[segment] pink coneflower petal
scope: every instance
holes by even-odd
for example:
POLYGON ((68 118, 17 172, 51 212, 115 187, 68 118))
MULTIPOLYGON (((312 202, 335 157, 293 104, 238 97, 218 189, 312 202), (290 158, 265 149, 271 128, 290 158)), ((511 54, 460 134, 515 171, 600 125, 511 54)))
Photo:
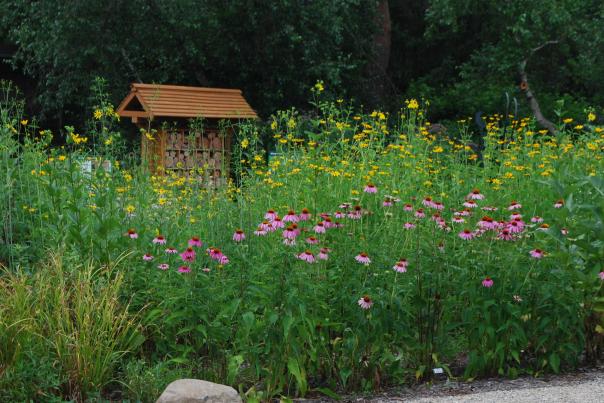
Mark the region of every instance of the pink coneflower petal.
POLYGON ((178 268, 178 272, 181 273, 187 273, 191 272, 191 268, 188 266, 181 266, 178 268))
POLYGON ((410 222, 406 222, 404 225, 404 227, 406 230, 410 230, 416 228, 416 225, 415 224, 410 222))
POLYGON ((599 275, 600 280, 604 281, 604 271, 600 271, 602 272, 599 272, 598 277, 599 275))
POLYGON ((319 243, 319 241, 316 237, 312 236, 309 237, 305 239, 308 244, 314 245, 319 243))
POLYGON ((434 202, 434 204, 433 208, 440 211, 444 210, 444 206, 445 207, 443 203, 439 202, 434 202))
POLYGON ((550 228, 549 224, 545 223, 541 224, 537 229, 537 230, 542 231, 548 231, 550 228))
POLYGON ((393 266, 393 270, 397 271, 395 272, 403 273, 407 271, 408 263, 409 262, 405 259, 401 259, 393 266))
POLYGON ((435 204, 431 197, 427 197, 422 200, 422 204, 426 207, 430 208, 434 208, 435 204))
POLYGON ((162 235, 159 235, 155 237, 152 242, 153 244, 164 245, 165 245, 167 241, 166 240, 162 235))
POLYGON ((410 204, 405 204, 403 208, 403 210, 409 212, 413 211, 413 206, 410 204))
POLYGON ((461 217, 457 216, 456 216, 452 218, 452 222, 457 223, 464 223, 465 221, 465 219, 461 217))
POLYGON ((193 262, 195 260, 196 254, 193 248, 192 247, 188 247, 184 252, 180 254, 181 257, 183 261, 189 262, 193 262))
POLYGON ((283 217, 283 221, 286 222, 298 222, 300 219, 298 215, 292 210, 291 210, 283 217))
POLYGON ((144 254, 142 258, 145 261, 152 261, 154 257, 152 255, 148 254, 144 254))
POLYGON ((283 243, 284 245, 289 246, 294 246, 298 243, 296 243, 296 239, 284 238, 283 243))
POLYGON ((320 222, 316 224, 313 229, 314 229, 314 232, 318 234, 322 234, 326 232, 325 226, 323 222, 320 222))
POLYGON ((360 219, 362 216, 362 207, 357 205, 358 206, 354 206, 350 212, 348 214, 348 218, 353 219, 360 219))
POLYGON ((297 255, 297 258, 301 260, 305 261, 309 263, 314 263, 316 259, 315 258, 314 254, 311 251, 307 250, 297 255))
POLYGON ((370 183, 365 186, 364 191, 366 193, 374 194, 377 193, 377 187, 374 185, 370 183))
POLYGON ((394 204, 392 200, 390 199, 385 199, 382 204, 383 207, 392 207, 394 204))
POLYGON ((487 276, 482 282, 483 287, 488 288, 492 287, 494 283, 494 282, 491 278, 487 276))
POLYGON ((255 235, 258 236, 265 236, 267 233, 266 229, 265 231, 260 225, 254 232, 255 235))
POLYGON ((266 214, 264 216, 265 219, 271 221, 275 219, 278 215, 274 210, 268 210, 266 214))
POLYGON ((371 263, 371 261, 367 254, 363 252, 364 253, 361 253, 355 257, 355 260, 360 263, 363 264, 367 265, 371 263))
POLYGON ((163 270, 168 270, 169 268, 169 264, 164 263, 157 265, 158 269, 163 270))
POLYGON ((534 223, 542 223, 544 221, 543 218, 542 218, 538 216, 535 216, 531 218, 531 222, 534 223))
POLYGON ((188 245, 191 247, 202 247, 203 244, 199 237, 193 237, 188 241, 188 245))
POLYGON ((319 253, 317 257, 321 260, 328 260, 328 254, 330 250, 327 248, 321 248, 319 253))
POLYGON ((421 209, 416 210, 415 215, 416 218, 425 218, 426 215, 423 209, 419 208, 421 209))
POLYGON ((373 304, 373 302, 369 296, 366 295, 364 296, 358 300, 358 304, 362 309, 366 309, 364 310, 370 309, 373 304))
POLYGON ((272 220, 271 225, 276 229, 285 227, 285 223, 277 216, 272 220))
POLYGON ((132 229, 128 229, 126 234, 125 235, 132 239, 136 239, 138 238, 138 234, 132 229))
POLYGON ((238 242, 242 242, 244 239, 245 241, 245 236, 244 232, 240 229, 237 229, 233 235, 233 241, 238 242))
POLYGON ((497 236, 497 238, 503 240, 510 241, 515 239, 513 234, 507 229, 502 229, 497 236))
POLYGON ((467 240, 471 240, 475 235, 472 231, 468 229, 465 229, 459 233, 458 232, 458 236, 462 239, 467 240))
POLYGON ((562 228, 561 230, 561 234, 564 236, 568 235, 568 229, 566 228, 562 228))
POLYGON ((564 200, 561 199, 559 200, 555 203, 554 204, 554 208, 560 208, 564 206, 564 200))
POLYGON ((482 200, 484 199, 484 195, 482 195, 478 189, 474 189, 472 192, 467 195, 467 199, 474 200, 482 200))
POLYGON ((487 211, 497 211, 498 209, 497 207, 489 206, 486 206, 482 207, 482 210, 487 211))
POLYGON ((303 209, 301 214, 299 216, 299 221, 306 221, 310 219, 311 218, 311 214, 309 213, 307 209, 303 209))
POLYGON ((467 200, 462 204, 467 208, 475 208, 479 205, 473 200, 467 200))
POLYGON ((529 252, 532 257, 536 259, 540 259, 545 256, 545 252, 539 249, 534 249, 529 252))
POLYGON ((519 203, 515 201, 512 201, 508 207, 508 210, 513 210, 522 208, 522 205, 519 203))
POLYGON ((177 254, 178 252, 175 248, 169 247, 165 249, 165 253, 170 254, 177 254))

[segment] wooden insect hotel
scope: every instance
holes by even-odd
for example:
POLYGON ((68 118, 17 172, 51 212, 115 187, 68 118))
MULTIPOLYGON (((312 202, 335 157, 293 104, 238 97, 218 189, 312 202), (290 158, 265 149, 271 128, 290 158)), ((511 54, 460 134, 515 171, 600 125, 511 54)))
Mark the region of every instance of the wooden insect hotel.
POLYGON ((130 92, 118 107, 117 112, 121 117, 129 117, 141 129, 141 157, 154 174, 160 174, 174 172, 188 177, 193 176, 215 185, 223 184, 229 173, 230 160, 233 131, 225 122, 246 119, 256 119, 257 115, 243 97, 241 91, 236 89, 226 89, 133 83, 130 92), (191 124, 192 120, 201 118, 201 124, 191 124))

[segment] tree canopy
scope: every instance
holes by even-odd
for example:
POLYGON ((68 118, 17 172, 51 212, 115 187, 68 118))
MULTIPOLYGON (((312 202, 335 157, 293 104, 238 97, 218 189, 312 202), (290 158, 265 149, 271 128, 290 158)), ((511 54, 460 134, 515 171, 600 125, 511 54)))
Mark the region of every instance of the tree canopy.
MULTIPOLYGON (((328 91, 343 97, 351 97, 368 106, 398 107, 405 98, 423 96, 431 100, 433 116, 438 119, 466 116, 476 111, 497 112, 506 92, 520 100, 526 96, 518 89, 522 78, 521 66, 546 115, 550 114, 556 99, 565 96, 578 111, 586 104, 604 105, 604 3, 598 0, 542 0, 538 1, 452 0, 391 1, 383 0, 280 0, 272 1, 228 0, 188 0, 174 1, 144 0, 97 2, 49 0, 34 2, 0 0, 0 39, 18 47, 11 64, 36 84, 34 109, 47 118, 77 119, 87 105, 93 76, 106 78, 114 103, 127 93, 129 83, 137 81, 242 88, 253 106, 265 116, 279 108, 306 105, 308 90, 317 80, 323 80, 328 91)), ((532 113, 527 104, 524 111, 532 113)))

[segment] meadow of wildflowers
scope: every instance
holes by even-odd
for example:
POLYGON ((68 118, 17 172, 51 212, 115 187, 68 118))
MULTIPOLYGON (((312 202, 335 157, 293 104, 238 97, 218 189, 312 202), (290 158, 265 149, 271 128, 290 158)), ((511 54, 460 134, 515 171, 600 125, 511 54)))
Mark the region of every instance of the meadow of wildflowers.
MULTIPOLYGON (((29 335, 35 330, 16 325, 12 343, 21 340, 21 358, 3 355, 0 367, 12 380, 28 371, 15 363, 26 360, 28 346, 49 345, 45 359, 54 363, 54 383, 42 392, 51 395, 91 395, 119 390, 122 395, 145 400, 175 377, 192 376, 234 385, 251 399, 371 389, 429 379, 433 368, 442 366, 449 376, 472 377, 497 374, 511 377, 567 369, 600 357, 604 330, 601 286, 604 276, 604 186, 603 169, 604 130, 590 116, 579 126, 560 119, 560 132, 553 136, 534 128, 532 120, 497 115, 485 118, 486 132, 481 140, 472 139, 465 121, 449 136, 429 134, 423 102, 408 100, 397 115, 380 112, 362 113, 343 101, 323 101, 316 86, 312 118, 299 116, 295 110, 278 112, 266 125, 243 123, 236 127, 238 141, 233 153, 235 177, 224 189, 210 189, 198 181, 167 173, 153 174, 115 160, 112 169, 82 173, 83 147, 76 142, 65 148, 49 148, 48 133, 32 129, 21 117, 5 112, 2 124, 4 195, 6 208, 4 254, 9 273, 54 275, 44 263, 50 254, 64 254, 63 269, 77 271, 83 261, 99 268, 94 274, 100 284, 111 284, 119 275, 120 315, 131 315, 132 334, 123 343, 107 346, 120 355, 98 381, 83 382, 64 364, 53 333, 40 324, 41 340, 29 335), (268 132, 277 152, 268 158, 260 133, 268 132)), ((3 300, 16 298, 10 275, 3 285, 3 300)), ((110 108, 99 109, 95 119, 115 118, 110 108)))

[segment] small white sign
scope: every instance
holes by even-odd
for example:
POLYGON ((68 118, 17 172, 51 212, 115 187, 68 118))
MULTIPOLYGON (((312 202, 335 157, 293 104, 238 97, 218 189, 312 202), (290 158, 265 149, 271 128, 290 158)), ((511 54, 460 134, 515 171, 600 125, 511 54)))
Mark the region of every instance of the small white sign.
POLYGON ((443 374, 444 370, 443 372, 443 368, 434 368, 433 371, 434 374, 443 374))

